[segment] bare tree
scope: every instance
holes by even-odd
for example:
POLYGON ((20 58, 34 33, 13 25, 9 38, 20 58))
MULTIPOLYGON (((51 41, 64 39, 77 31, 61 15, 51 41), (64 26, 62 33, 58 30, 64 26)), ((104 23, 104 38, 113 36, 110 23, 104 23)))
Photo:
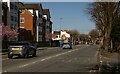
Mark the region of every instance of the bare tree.
POLYGON ((93 3, 92 3, 88 9, 88 11, 91 16, 92 20, 96 23, 97 28, 100 30, 103 36, 103 46, 102 44, 103 49, 107 49, 105 50, 109 49, 110 35, 113 23, 115 18, 118 14, 119 6, 120 6, 120 2, 95 2, 93 3))
POLYGON ((94 43, 97 39, 99 35, 99 34, 98 30, 94 29, 92 29, 89 33, 89 37, 90 35, 92 40, 94 43))
POLYGON ((80 33, 76 30, 63 30, 66 31, 68 33, 72 35, 72 41, 74 45, 77 39, 79 42, 79 35, 80 33))

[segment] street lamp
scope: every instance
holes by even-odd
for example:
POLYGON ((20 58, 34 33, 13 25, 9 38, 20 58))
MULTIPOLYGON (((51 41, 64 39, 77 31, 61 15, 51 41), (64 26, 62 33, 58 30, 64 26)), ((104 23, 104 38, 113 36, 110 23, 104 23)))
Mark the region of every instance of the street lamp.
MULTIPOLYGON (((61 26, 62 18, 60 18, 60 37, 61 38, 61 30, 61 26)), ((61 39, 60 38, 59 44, 60 44, 60 47, 62 47, 62 44, 61 39)))
POLYGON ((61 32, 61 28, 62 18, 60 18, 60 30, 61 32))

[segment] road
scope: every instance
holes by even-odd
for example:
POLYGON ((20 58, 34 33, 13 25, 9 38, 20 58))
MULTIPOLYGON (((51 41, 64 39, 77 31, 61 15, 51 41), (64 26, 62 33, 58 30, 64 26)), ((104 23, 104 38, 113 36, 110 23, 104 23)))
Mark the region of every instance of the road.
POLYGON ((45 49, 43 50, 38 50, 37 53, 37 57, 32 57, 25 59, 27 58, 21 58, 15 57, 12 59, 7 59, 7 55, 3 55, 2 66, 3 73, 4 72, 90 72, 90 68, 94 66, 96 63, 96 55, 98 47, 97 45, 76 45, 78 46, 74 46, 73 49, 62 49, 58 47, 54 48, 55 47, 45 49))

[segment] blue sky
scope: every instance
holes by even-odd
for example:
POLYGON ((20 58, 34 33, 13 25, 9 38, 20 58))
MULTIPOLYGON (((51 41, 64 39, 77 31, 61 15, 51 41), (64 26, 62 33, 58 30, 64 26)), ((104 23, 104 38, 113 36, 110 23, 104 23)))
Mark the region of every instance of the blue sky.
POLYGON ((58 30, 60 29, 60 25, 61 25, 61 29, 77 30, 81 33, 87 34, 90 30, 95 28, 95 23, 91 21, 90 22, 90 17, 87 13, 86 10, 87 12, 86 8, 88 8, 89 4, 89 2, 42 2, 42 5, 44 9, 49 9, 51 14, 51 19, 53 23, 53 30, 58 30), (62 20, 59 19, 62 18, 62 20))

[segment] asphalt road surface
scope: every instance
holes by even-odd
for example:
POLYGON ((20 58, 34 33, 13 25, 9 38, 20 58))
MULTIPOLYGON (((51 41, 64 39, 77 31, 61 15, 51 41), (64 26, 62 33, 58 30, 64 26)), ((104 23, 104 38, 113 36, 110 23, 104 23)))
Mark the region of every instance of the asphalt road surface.
POLYGON ((5 72, 90 72, 90 68, 94 66, 96 63, 96 55, 98 48, 98 46, 96 45, 76 45, 78 46, 74 46, 73 49, 62 49, 58 47, 47 48, 47 49, 42 50, 38 50, 37 53, 37 57, 22 58, 14 57, 13 59, 9 59, 8 60, 7 55, 3 55, 2 58, 3 56, 2 63, 2 71, 5 72))

